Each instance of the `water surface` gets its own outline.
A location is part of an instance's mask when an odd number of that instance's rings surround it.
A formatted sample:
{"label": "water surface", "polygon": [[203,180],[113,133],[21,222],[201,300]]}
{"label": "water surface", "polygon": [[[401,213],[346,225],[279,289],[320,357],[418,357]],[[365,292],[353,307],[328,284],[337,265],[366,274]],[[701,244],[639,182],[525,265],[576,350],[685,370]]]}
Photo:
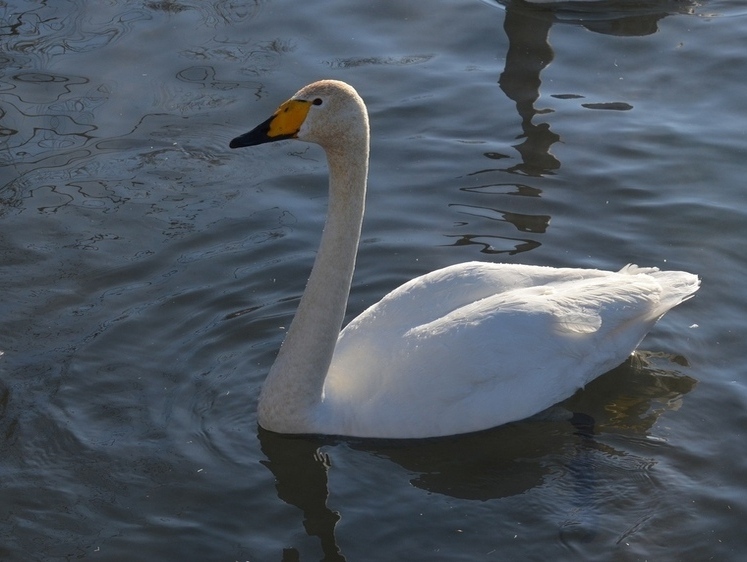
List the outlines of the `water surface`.
{"label": "water surface", "polygon": [[[373,4],[209,1],[101,2],[86,0],[47,3],[13,0],[0,5],[0,238],[3,295],[0,306],[0,557],[7,560],[618,560],[738,560],[745,549],[747,393],[744,359],[747,197],[743,171],[747,146],[744,89],[747,12],[737,1],[590,2],[540,7],[522,2],[389,2]],[[475,435],[406,444],[280,437],[256,428],[256,397],[294,312],[315,255],[326,207],[326,167],[319,148],[291,142],[230,152],[227,141],[262,121],[299,87],[325,76],[353,83],[369,105],[373,135],[370,189],[360,255],[349,306],[350,318],[402,282],[435,268],[471,259],[614,269],[629,262],[697,272],[704,282],[698,296],[666,316],[643,342],[640,353],[543,416]]]}

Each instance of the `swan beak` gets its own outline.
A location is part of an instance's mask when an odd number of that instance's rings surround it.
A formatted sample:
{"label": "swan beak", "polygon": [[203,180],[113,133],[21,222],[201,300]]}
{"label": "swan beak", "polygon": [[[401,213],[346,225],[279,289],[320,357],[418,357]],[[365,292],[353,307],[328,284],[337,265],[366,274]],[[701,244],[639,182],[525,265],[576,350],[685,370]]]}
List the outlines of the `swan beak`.
{"label": "swan beak", "polygon": [[280,106],[272,116],[249,132],[231,140],[229,147],[234,148],[252,146],[282,140],[296,138],[299,131],[310,109],[311,103],[304,100],[288,100]]}

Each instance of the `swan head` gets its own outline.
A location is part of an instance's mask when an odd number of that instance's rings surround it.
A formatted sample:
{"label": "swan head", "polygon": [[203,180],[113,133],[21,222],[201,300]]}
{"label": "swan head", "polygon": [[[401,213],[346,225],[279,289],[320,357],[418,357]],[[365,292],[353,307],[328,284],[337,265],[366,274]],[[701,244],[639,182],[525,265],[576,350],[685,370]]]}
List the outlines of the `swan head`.
{"label": "swan head", "polygon": [[291,98],[280,106],[271,117],[247,133],[233,139],[230,143],[230,148],[252,146],[287,139],[296,139],[321,145],[327,151],[359,145],[359,143],[368,141],[368,118],[364,103],[354,88],[344,82],[333,80],[322,80],[311,84],[301,89]]}

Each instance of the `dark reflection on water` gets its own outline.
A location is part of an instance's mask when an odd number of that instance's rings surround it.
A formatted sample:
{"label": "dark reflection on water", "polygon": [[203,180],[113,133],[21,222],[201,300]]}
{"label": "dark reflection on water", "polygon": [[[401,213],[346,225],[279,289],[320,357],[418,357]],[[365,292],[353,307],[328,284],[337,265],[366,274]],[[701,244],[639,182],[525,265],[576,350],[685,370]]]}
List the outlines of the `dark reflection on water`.
{"label": "dark reflection on water", "polygon": [[[519,1],[505,1],[506,13],[503,26],[509,45],[505,58],[505,65],[498,82],[505,95],[515,103],[516,110],[521,119],[521,142],[513,146],[520,155],[520,161],[497,171],[535,178],[556,174],[562,164],[552,152],[552,146],[562,139],[546,122],[537,122],[541,116],[553,112],[536,106],[541,95],[542,85],[541,73],[554,61],[555,53],[549,41],[550,30],[557,22],[583,25],[597,32],[619,35],[640,35],[652,33],[656,30],[656,22],[666,15],[691,12],[691,3],[665,0],[644,5],[620,5],[615,2],[589,3],[564,3],[549,5],[536,5]],[[513,255],[535,249],[542,243],[535,239],[518,239],[473,231],[457,235],[446,235],[456,239],[452,246],[478,245],[480,253],[493,255],[504,254]],[[531,215],[473,205],[474,212],[467,211],[468,205],[451,204],[463,213],[485,217],[496,213],[502,216],[502,220],[513,224],[522,232],[545,233],[550,221],[550,215]],[[581,104],[585,109],[626,111],[634,108],[630,103],[615,101]],[[518,189],[516,195],[540,196],[541,190],[529,186],[529,191]],[[556,94],[561,99],[584,99],[580,94]],[[502,153],[489,152],[486,157],[495,160],[506,158]]]}
{"label": "dark reflection on water", "polygon": [[[456,247],[461,246],[478,246],[480,253],[491,255],[505,254],[514,255],[523,252],[532,250],[540,246],[540,243],[533,240],[525,239],[521,239],[499,236],[472,234],[457,235],[445,235],[449,238],[457,238],[451,245]],[[502,249],[502,248],[506,243],[513,244],[513,249]]]}
{"label": "dark reflection on water", "polygon": [[506,7],[506,10],[520,12],[527,17],[550,18],[551,23],[561,23],[582,26],[591,31],[607,35],[635,37],[653,34],[658,30],[658,22],[668,16],[679,14],[694,14],[699,2],[692,0],[655,0],[643,2],[635,0],[600,0],[592,2],[580,0],[552,1],[546,3],[520,0],[483,0],[489,4],[498,4]]}
{"label": "dark reflection on water", "polygon": [[[328,471],[330,467],[329,456],[320,450],[325,441],[312,438],[293,438],[271,433],[259,428],[259,437],[262,451],[268,460],[263,462],[276,478],[276,486],[278,497],[285,502],[300,509],[303,514],[303,525],[307,535],[319,538],[325,561],[344,560],[335,538],[335,527],[341,516],[327,507],[328,491]],[[283,552],[282,560],[288,561],[298,559],[297,549],[290,548]]]}
{"label": "dark reflection on water", "polygon": [[515,147],[522,157],[522,162],[512,167],[508,171],[534,176],[539,176],[552,173],[560,167],[560,163],[550,152],[550,147],[560,139],[559,135],[553,133],[547,123],[533,123],[535,116],[541,113],[534,105],[540,95],[541,80],[540,76],[543,69],[553,61],[554,53],[547,39],[553,22],[552,12],[534,11],[526,12],[509,6],[504,23],[504,27],[509,43],[505,66],[499,81],[500,87],[507,96],[515,102],[517,111],[521,118],[524,141]]}
{"label": "dark reflection on water", "polygon": [[[597,540],[611,541],[598,522],[600,505],[608,500],[610,471],[616,479],[617,494],[638,486],[638,471],[650,472],[657,461],[647,458],[637,458],[604,442],[608,436],[618,434],[630,439],[645,440],[659,417],[668,410],[676,408],[697,383],[692,378],[661,368],[662,358],[640,351],[624,364],[596,380],[566,402],[528,420],[473,434],[427,440],[365,440],[283,436],[259,429],[260,444],[267,461],[262,462],[275,475],[278,498],[302,511],[304,532],[319,540],[325,560],[344,560],[336,538],[336,525],[344,515],[329,508],[328,475],[334,468],[330,454],[323,450],[344,446],[394,462],[412,475],[411,484],[426,491],[458,499],[484,502],[520,495],[539,487],[548,488],[550,494],[569,497],[566,515],[558,524],[560,540],[569,545]],[[643,508],[650,518],[657,506],[657,489],[650,489],[652,496]],[[289,548],[283,553],[283,560],[297,560],[297,549]],[[630,529],[611,539],[620,541]]]}
{"label": "dark reflection on water", "polygon": [[[500,4],[505,5],[506,13],[504,28],[509,44],[505,65],[499,81],[501,89],[516,105],[517,112],[521,116],[524,141],[515,147],[522,157],[522,162],[511,167],[507,171],[534,176],[551,174],[559,168],[561,163],[551,152],[551,146],[560,140],[560,136],[551,130],[549,123],[534,123],[534,118],[547,112],[534,106],[540,96],[542,71],[553,61],[555,54],[549,40],[550,31],[553,25],[560,23],[581,25],[595,32],[625,36],[649,35],[657,30],[657,22],[668,15],[684,13],[692,13],[695,3],[690,1],[664,0],[643,3],[612,0],[597,2],[565,2],[545,4],[534,4],[517,0],[496,0]],[[608,109],[625,110],[632,109],[631,105],[623,102],[583,103],[587,109]]]}

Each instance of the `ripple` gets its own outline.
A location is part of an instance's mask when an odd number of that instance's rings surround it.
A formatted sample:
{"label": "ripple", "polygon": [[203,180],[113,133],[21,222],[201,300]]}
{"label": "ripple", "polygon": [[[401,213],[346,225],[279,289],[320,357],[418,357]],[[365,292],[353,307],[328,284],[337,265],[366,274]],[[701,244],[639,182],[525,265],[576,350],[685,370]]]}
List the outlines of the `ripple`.
{"label": "ripple", "polygon": [[355,68],[369,66],[389,66],[387,65],[402,66],[421,64],[426,63],[432,59],[434,55],[410,55],[401,57],[367,57],[345,58],[338,59],[328,63],[331,66],[337,68]]}
{"label": "ripple", "polygon": [[628,111],[633,109],[633,106],[627,103],[623,102],[604,102],[600,103],[587,103],[581,104],[583,108],[598,110]]}
{"label": "ripple", "polygon": [[[141,551],[163,560],[335,559],[428,560],[540,560],[671,559],[674,545],[686,544],[691,559],[731,559],[740,547],[747,502],[743,442],[746,396],[743,373],[745,200],[742,104],[744,11],[721,1],[700,6],[683,0],[574,2],[540,6],[525,2],[460,3],[324,4],[228,0],[15,2],[2,4],[0,199],[3,285],[0,374],[0,467],[4,476],[0,520],[10,524],[0,555],[12,560],[98,558],[128,560]],[[593,382],[541,418],[439,442],[392,444],[277,436],[256,430],[257,395],[297,306],[316,251],[326,205],[325,157],[317,149],[283,142],[238,154],[225,148],[235,129],[259,122],[299,86],[321,75],[348,80],[366,95],[373,132],[370,193],[348,318],[413,276],[466,258],[612,268],[630,261],[691,270],[704,276],[699,295],[660,322],[631,361]]]}

